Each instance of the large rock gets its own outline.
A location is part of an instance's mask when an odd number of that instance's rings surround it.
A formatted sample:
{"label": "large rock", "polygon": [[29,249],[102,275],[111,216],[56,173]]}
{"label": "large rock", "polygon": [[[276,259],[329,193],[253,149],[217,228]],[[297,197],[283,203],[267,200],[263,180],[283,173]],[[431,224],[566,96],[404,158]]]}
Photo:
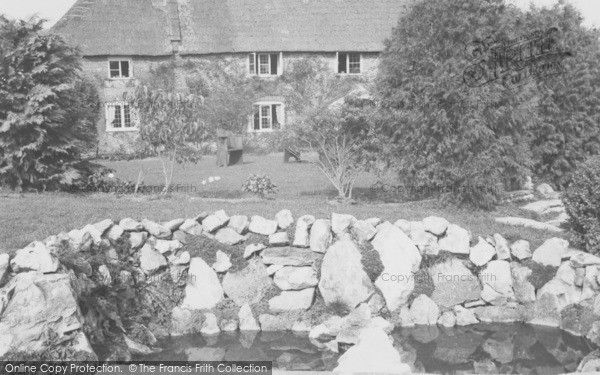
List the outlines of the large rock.
{"label": "large rock", "polygon": [[343,234],[348,232],[350,228],[357,220],[354,216],[345,214],[332,213],[331,218],[331,229],[336,236],[340,236]]}
{"label": "large rock", "polygon": [[429,269],[429,274],[434,284],[434,290],[431,298],[437,305],[443,308],[451,308],[452,306],[476,300],[480,297],[481,291],[481,287],[478,278],[458,259],[452,258],[445,262],[436,264]]}
{"label": "large rock", "polygon": [[499,260],[510,260],[511,256],[511,254],[508,242],[503,236],[497,233],[493,236],[497,258]]}
{"label": "large rock", "polygon": [[261,254],[263,263],[272,265],[293,266],[306,266],[314,264],[316,260],[321,258],[322,256],[307,249],[300,249],[288,247],[283,247],[281,248],[266,248]]}
{"label": "large rock", "polygon": [[129,240],[131,245],[131,249],[134,251],[140,249],[145,243],[148,237],[148,233],[146,232],[130,232],[129,235]]}
{"label": "large rock", "polygon": [[522,306],[479,306],[471,310],[480,321],[486,323],[506,323],[523,322],[528,318],[526,308]]}
{"label": "large rock", "polygon": [[525,304],[530,302],[534,302],[536,298],[535,293],[535,288],[528,280],[532,273],[532,271],[530,268],[523,266],[513,261],[510,265],[513,282],[513,288],[515,297],[519,303]]}
{"label": "large rock", "polygon": [[238,315],[239,323],[239,327],[240,331],[260,331],[260,327],[258,323],[254,317],[252,310],[249,304],[245,303],[240,309]]}
{"label": "large rock", "polygon": [[221,273],[228,271],[232,266],[229,255],[220,250],[218,250],[216,254],[216,261],[212,266],[212,267],[216,272]]}
{"label": "large rock", "polygon": [[315,288],[309,288],[301,290],[288,290],[284,291],[279,295],[274,297],[269,300],[269,309],[274,312],[281,312],[297,310],[307,310],[311,307],[314,297]]}
{"label": "large rock", "polygon": [[278,232],[269,236],[269,246],[275,247],[279,247],[288,246],[289,244],[289,239],[287,233],[288,232]]}
{"label": "large rock", "polygon": [[359,243],[363,243],[372,240],[375,235],[376,235],[377,231],[374,226],[366,221],[358,221],[354,223],[351,229],[351,233],[356,239]]}
{"label": "large rock", "polygon": [[135,231],[140,231],[144,230],[144,226],[139,222],[130,218],[124,218],[119,222],[119,226],[126,231],[134,232]]}
{"label": "large rock", "polygon": [[191,219],[188,219],[184,221],[184,222],[179,228],[179,230],[191,235],[198,236],[202,234],[203,230],[202,225],[195,220]]}
{"label": "large rock", "polygon": [[471,237],[470,233],[466,230],[457,225],[451,224],[447,228],[445,236],[439,239],[438,243],[441,251],[446,251],[457,254],[470,254],[470,241]]}
{"label": "large rock", "polygon": [[571,305],[564,309],[561,314],[561,321],[560,328],[565,331],[577,336],[584,336],[589,332],[593,324],[598,318],[593,312],[593,303],[589,299],[579,304]]}
{"label": "large rock", "polygon": [[534,251],[532,259],[536,262],[545,265],[556,267],[560,266],[563,254],[567,251],[569,245],[568,241],[561,238],[552,238],[547,240],[538,248]]}
{"label": "large rock", "polygon": [[178,230],[185,221],[185,219],[179,218],[180,219],[176,219],[163,223],[163,226],[170,230],[172,232],[174,232]]}
{"label": "large rock", "polygon": [[[379,230],[372,242],[373,247],[379,254],[382,263],[384,267],[384,271],[376,280],[375,284],[381,291],[386,301],[387,306],[390,311],[394,311],[399,307],[407,302],[410,295],[414,288],[414,279],[407,276],[412,274],[418,271],[421,263],[421,254],[412,240],[399,228],[389,223],[385,223],[378,226]],[[405,275],[403,282],[391,282],[389,276],[392,275]]]}
{"label": "large rock", "polygon": [[191,259],[185,291],[185,297],[182,303],[182,307],[193,310],[212,309],[224,298],[223,289],[215,272],[205,261],[198,257],[195,257]]}
{"label": "large rock", "polygon": [[447,229],[450,224],[446,219],[439,217],[433,216],[429,216],[422,220],[425,230],[439,237],[440,237],[445,233]]}
{"label": "large rock", "polygon": [[247,303],[252,304],[260,302],[266,293],[273,285],[265,267],[260,260],[255,258],[250,260],[248,266],[241,270],[236,272],[230,272],[225,275],[223,279],[223,288],[227,296],[233,300],[237,305],[241,306]]}
{"label": "large rock", "polygon": [[276,233],[279,224],[275,221],[266,219],[260,216],[252,216],[249,226],[249,231],[257,234],[268,235],[266,236]]}
{"label": "large rock", "polygon": [[563,232],[563,229],[551,224],[541,222],[531,219],[524,218],[520,217],[502,217],[500,218],[496,218],[495,221],[502,224],[507,225],[519,227],[523,227],[557,233]]}
{"label": "large rock", "polygon": [[285,230],[286,230],[294,223],[294,219],[291,211],[287,209],[283,209],[285,210],[282,210],[276,214],[276,220],[280,229]]}
{"label": "large rock", "polygon": [[[542,295],[546,293],[549,293],[557,297],[560,312],[563,308],[569,305],[578,303],[585,299],[593,297],[593,293],[591,296],[587,296],[582,293],[582,289],[563,281],[569,279],[569,273],[564,271],[560,278],[557,273],[557,276],[548,282],[541,288],[537,291],[537,299],[539,300]],[[564,270],[568,272],[568,269]]]}
{"label": "large rock", "polygon": [[292,329],[294,322],[289,316],[283,315],[279,315],[261,314],[259,317],[260,326],[262,331],[268,331],[266,332],[277,331],[288,331]]}
{"label": "large rock", "polygon": [[245,237],[239,234],[233,228],[226,227],[218,230],[214,238],[221,243],[232,246],[240,243],[244,241]]}
{"label": "large rock", "polygon": [[169,229],[164,226],[150,220],[144,219],[142,222],[144,229],[151,235],[159,239],[165,239],[170,237],[172,233]]}
{"label": "large rock", "polygon": [[214,335],[218,335],[221,331],[219,327],[218,320],[215,314],[208,312],[204,314],[204,321],[200,332],[204,335],[210,336]]}
{"label": "large rock", "polygon": [[16,255],[10,262],[12,270],[16,272],[38,271],[44,273],[53,273],[57,271],[59,266],[59,261],[42,242],[35,241],[21,250],[17,251]]}
{"label": "large rock", "polygon": [[514,256],[519,260],[521,261],[532,257],[532,254],[530,249],[530,245],[529,241],[525,240],[516,240],[510,247],[511,252],[513,256]]}
{"label": "large rock", "polygon": [[248,229],[250,222],[247,216],[243,215],[234,215],[229,218],[228,227],[236,231],[236,233],[240,234],[244,234]]}
{"label": "large rock", "polygon": [[159,252],[153,249],[150,244],[145,244],[142,248],[140,252],[140,266],[144,273],[148,275],[152,274],[161,269],[167,266],[167,259]]}
{"label": "large rock", "polygon": [[512,286],[512,276],[509,262],[500,260],[496,260],[489,263],[485,269],[481,272],[479,276],[483,289],[480,297],[485,301],[494,304],[504,304],[509,300],[514,298],[514,294]]}
{"label": "large rock", "polygon": [[57,339],[64,339],[68,335],[82,329],[84,321],[79,310],[78,302],[70,283],[70,276],[66,274],[44,274],[35,271],[17,274],[0,293],[5,296],[12,295],[4,309],[0,323],[0,358],[11,349],[29,353],[40,351],[47,349],[46,341],[52,338],[48,335],[51,331],[58,335]]}
{"label": "large rock", "polygon": [[425,295],[421,294],[413,301],[410,308],[410,312],[413,322],[417,325],[436,325],[440,313],[439,308],[435,302]]}
{"label": "large rock", "polygon": [[331,221],[324,219],[318,219],[313,223],[310,235],[310,247],[312,251],[320,253],[325,253],[330,243],[332,238],[331,229]]}
{"label": "large rock", "polygon": [[374,288],[368,276],[363,268],[361,261],[362,256],[354,243],[348,240],[340,240],[330,247],[327,251],[323,260],[321,268],[321,278],[319,282],[319,290],[327,305],[336,304],[340,304],[348,309],[353,309],[359,304],[368,300],[374,292]]}
{"label": "large rock", "polygon": [[171,315],[171,327],[170,334],[173,336],[181,336],[189,334],[200,333],[202,327],[203,317],[200,312],[192,310],[184,309],[179,306],[175,306],[172,310]]}
{"label": "large rock", "polygon": [[546,183],[542,183],[536,187],[536,190],[543,198],[548,199],[554,200],[555,199],[559,196],[550,185]]}
{"label": "large rock", "polygon": [[333,371],[333,373],[349,374],[362,373],[382,373],[402,375],[407,375],[412,373],[409,366],[402,363],[400,354],[394,347],[391,340],[383,330],[376,328],[362,330],[357,344],[345,352],[338,360],[338,365]]}
{"label": "large rock", "polygon": [[295,233],[293,245],[297,247],[309,247],[310,243],[310,231],[309,231],[311,227],[315,221],[315,217],[311,215],[306,215],[301,217],[297,220]]}
{"label": "large rock", "polygon": [[258,244],[254,243],[256,244],[251,244],[245,247],[245,250],[243,256],[245,259],[249,259],[252,255],[266,249],[266,246],[263,244]]}
{"label": "large rock", "polygon": [[479,323],[479,321],[476,317],[474,313],[469,309],[464,308],[463,306],[458,305],[454,306],[453,310],[456,316],[456,325],[460,326],[464,326],[471,325]]}
{"label": "large rock", "polygon": [[175,253],[175,252],[183,247],[183,245],[180,241],[176,240],[157,240],[155,246],[155,250],[156,250],[162,254]]}
{"label": "large rock", "polygon": [[281,290],[300,290],[317,286],[318,282],[317,273],[313,267],[284,267],[275,273],[274,278],[275,283]]}
{"label": "large rock", "polygon": [[577,268],[584,268],[588,266],[596,266],[600,265],[600,258],[591,254],[583,252],[577,252],[570,257],[570,263],[572,267]]}
{"label": "large rock", "polygon": [[472,249],[471,247],[469,258],[473,264],[479,267],[486,265],[496,254],[495,248],[481,237],[479,237],[478,242]]}
{"label": "large rock", "polygon": [[534,304],[532,316],[528,322],[530,324],[554,327],[559,327],[561,322],[561,316],[558,297],[550,293],[544,293],[538,297]]}
{"label": "large rock", "polygon": [[110,228],[105,234],[108,239],[114,242],[118,241],[124,234],[125,231],[118,225],[114,225],[110,227]]}
{"label": "large rock", "polygon": [[225,226],[227,222],[220,216],[218,216],[215,214],[207,216],[203,221],[202,219],[202,225],[203,231],[210,233],[214,232],[219,229]]}

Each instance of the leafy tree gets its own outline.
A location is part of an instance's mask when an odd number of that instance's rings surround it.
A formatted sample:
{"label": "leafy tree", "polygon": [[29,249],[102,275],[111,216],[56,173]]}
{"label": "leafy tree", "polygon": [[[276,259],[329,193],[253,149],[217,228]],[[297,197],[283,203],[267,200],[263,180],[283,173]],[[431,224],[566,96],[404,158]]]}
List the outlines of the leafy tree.
{"label": "leafy tree", "polygon": [[381,150],[380,158],[397,171],[400,181],[415,191],[422,189],[433,192],[437,187],[448,194],[444,195],[457,203],[469,203],[485,208],[493,207],[506,187],[517,184],[524,179],[531,166],[528,133],[532,125],[533,111],[528,107],[531,87],[527,86],[508,92],[497,85],[486,85],[472,89],[463,84],[463,72],[471,63],[472,57],[466,48],[473,40],[484,40],[490,36],[499,40],[516,38],[523,29],[521,11],[505,4],[504,0],[417,0],[408,5],[386,45],[381,61],[377,86],[382,108],[378,122],[381,132],[388,140]]}
{"label": "leafy tree", "polygon": [[527,13],[527,23],[531,29],[546,30],[551,27],[557,27],[560,31],[560,44],[562,48],[572,53],[572,57],[563,60],[564,72],[549,79],[540,81],[537,86],[539,97],[537,103],[537,124],[532,131],[532,148],[535,159],[534,172],[539,178],[553,183],[560,188],[567,184],[573,172],[590,156],[600,154],[600,88],[600,32],[582,26],[582,16],[576,8],[562,1],[550,8],[539,8],[532,6]]}
{"label": "leafy tree", "polygon": [[140,132],[141,139],[152,151],[158,155],[161,162],[165,185],[161,194],[165,195],[169,192],[173,178],[176,163],[184,165],[189,162],[196,163],[201,159],[198,150],[192,145],[207,139],[212,136],[204,123],[198,121],[203,97],[197,97],[193,95],[183,95],[179,93],[169,93],[157,90],[153,91],[144,86],[140,85],[136,90],[132,103],[134,108],[138,111],[141,123]]}
{"label": "leafy tree", "polygon": [[79,78],[80,66],[80,57],[77,50],[67,45],[61,37],[43,31],[43,20],[15,21],[0,17],[0,184],[17,190],[30,189],[52,189],[65,188],[91,172],[94,166],[81,160],[81,148],[94,140],[97,96],[93,88]]}

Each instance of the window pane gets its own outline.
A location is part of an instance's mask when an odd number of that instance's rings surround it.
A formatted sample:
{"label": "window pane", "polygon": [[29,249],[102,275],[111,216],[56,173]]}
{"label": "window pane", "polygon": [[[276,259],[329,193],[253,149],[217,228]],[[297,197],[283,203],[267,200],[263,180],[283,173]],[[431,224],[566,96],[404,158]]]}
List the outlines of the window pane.
{"label": "window pane", "polygon": [[249,57],[249,73],[252,74],[256,74],[255,57],[255,55],[254,54],[250,54]]}
{"label": "window pane", "polygon": [[119,78],[120,76],[120,70],[111,70],[110,73],[110,77],[113,78]]}
{"label": "window pane", "polygon": [[271,127],[271,107],[267,105],[263,105],[265,106],[261,106],[261,128],[264,129],[270,129]]}
{"label": "window pane", "polygon": [[109,64],[110,70],[119,70],[120,66],[119,68],[119,62],[117,61],[110,61]]}
{"label": "window pane", "polygon": [[129,65],[130,65],[128,61],[121,61],[121,75],[123,78],[127,78],[130,76]]}
{"label": "window pane", "polygon": [[112,123],[112,127],[115,128],[121,128],[122,126],[121,107],[120,105],[115,105],[114,108],[114,119]]}
{"label": "window pane", "polygon": [[347,73],[347,54],[343,53],[339,53],[338,56],[338,73],[343,74],[343,73]]}
{"label": "window pane", "polygon": [[270,74],[270,68],[269,55],[259,55],[259,68],[260,74]]}
{"label": "window pane", "polygon": [[254,105],[254,130],[260,130],[260,106],[256,105]]}
{"label": "window pane", "polygon": [[360,58],[360,54],[356,53],[352,53],[354,54],[349,54],[349,73],[354,74],[359,74],[361,70],[361,66],[360,68],[361,63]]}
{"label": "window pane", "polygon": [[278,73],[278,60],[279,56],[276,54],[272,54],[270,55],[271,61],[271,74],[273,75],[277,75]]}
{"label": "window pane", "polygon": [[132,127],[130,110],[130,106],[128,105],[124,105],[124,127],[128,128],[131,127]]}

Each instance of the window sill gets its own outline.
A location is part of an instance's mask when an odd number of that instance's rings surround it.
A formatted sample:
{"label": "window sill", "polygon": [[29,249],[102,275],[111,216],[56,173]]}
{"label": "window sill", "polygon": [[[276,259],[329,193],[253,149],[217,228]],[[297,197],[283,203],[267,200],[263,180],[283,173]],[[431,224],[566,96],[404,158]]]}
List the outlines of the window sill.
{"label": "window sill", "polygon": [[247,132],[252,133],[270,133],[276,131],[273,129],[262,129],[260,130],[250,130]]}
{"label": "window sill", "polygon": [[338,76],[361,76],[363,75],[362,71],[361,73],[337,73]]}
{"label": "window sill", "polygon": [[282,76],[280,75],[282,74],[272,75],[262,75],[252,74],[248,74],[248,77],[251,77],[259,79],[275,79]]}
{"label": "window sill", "polygon": [[114,133],[127,132],[138,132],[140,128],[134,127],[130,128],[107,128],[106,131],[107,133],[111,133],[116,132]]}
{"label": "window sill", "polygon": [[107,80],[112,81],[123,81],[135,79],[133,77],[121,78],[114,78],[110,77],[108,78],[107,79]]}

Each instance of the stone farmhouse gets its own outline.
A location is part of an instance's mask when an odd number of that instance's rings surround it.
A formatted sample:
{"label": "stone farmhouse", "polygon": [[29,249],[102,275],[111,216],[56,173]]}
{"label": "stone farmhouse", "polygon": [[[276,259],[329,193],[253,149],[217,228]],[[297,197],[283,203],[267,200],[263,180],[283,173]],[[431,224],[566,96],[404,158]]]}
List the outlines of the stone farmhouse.
{"label": "stone farmhouse", "polygon": [[[138,80],[148,77],[154,67],[165,62],[187,60],[233,59],[247,75],[267,80],[282,74],[290,63],[305,57],[320,57],[326,59],[333,72],[342,75],[358,75],[368,79],[373,79],[377,71],[378,57],[402,10],[402,1],[397,0],[78,0],[51,30],[61,35],[70,43],[79,47],[84,57],[83,69],[85,74],[93,77],[100,87],[102,114],[97,126],[99,135],[99,152],[105,154],[129,151],[138,138],[139,120],[124,98],[124,93],[131,92]],[[248,132],[255,133],[269,132],[284,126],[286,102],[276,96],[258,98],[253,106],[254,114],[248,121]],[[176,82],[185,87],[185,77],[177,77]]]}

